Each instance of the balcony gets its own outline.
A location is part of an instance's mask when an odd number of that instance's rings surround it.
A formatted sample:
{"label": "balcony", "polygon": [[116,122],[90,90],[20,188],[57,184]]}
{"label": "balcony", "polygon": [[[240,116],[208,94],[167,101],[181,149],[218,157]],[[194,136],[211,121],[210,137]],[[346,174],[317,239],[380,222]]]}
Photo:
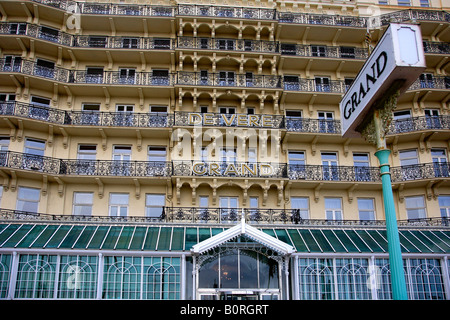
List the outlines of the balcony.
{"label": "balcony", "polygon": [[241,7],[215,6],[205,5],[197,5],[179,4],[177,10],[177,15],[182,16],[204,16],[208,17],[229,18],[249,19],[268,20],[276,20],[276,10],[274,9],[255,8]]}
{"label": "balcony", "polygon": [[[333,220],[302,218],[300,210],[296,209],[291,209],[231,208],[233,209],[213,208],[183,207],[160,207],[161,213],[159,216],[128,216],[124,217],[118,216],[107,216],[91,215],[87,216],[77,215],[73,215],[38,213],[0,208],[0,220],[6,222],[19,221],[50,222],[84,222],[104,224],[118,223],[123,224],[137,224],[141,225],[158,223],[177,224],[182,224],[186,223],[203,225],[208,224],[220,224],[233,225],[240,221],[242,211],[245,215],[247,223],[261,225],[295,225],[319,227],[322,226],[328,227],[337,226],[350,226],[354,228],[371,226],[372,227],[378,226],[384,228],[386,225],[384,220]],[[450,225],[450,218],[445,217],[398,220],[399,227],[443,227],[448,228]]]}
{"label": "balcony", "polygon": [[310,57],[322,57],[326,58],[349,59],[358,59],[363,60],[367,58],[368,54],[367,49],[361,48],[352,47],[334,46],[322,46],[302,45],[296,44],[280,43],[280,53],[283,55],[293,56]]}
{"label": "balcony", "polygon": [[0,115],[7,116],[11,116],[42,121],[64,125],[81,126],[95,126],[118,127],[160,128],[172,127],[173,123],[173,114],[161,113],[135,113],[113,112],[79,111],[66,111],[55,108],[51,108],[18,102],[0,102]]}
{"label": "balcony", "polygon": [[248,88],[257,88],[278,89],[282,89],[282,79],[280,76],[270,75],[252,75],[251,77],[246,74],[240,74],[234,73],[231,77],[228,72],[225,76],[222,72],[214,73],[209,73],[205,74],[201,72],[186,72],[181,71],[177,72],[176,85],[203,86],[231,87]]}
{"label": "balcony", "polygon": [[450,130],[450,116],[446,115],[441,115],[437,116],[424,116],[393,120],[390,125],[388,133],[390,135],[429,130]]}
{"label": "balcony", "polygon": [[272,41],[253,40],[241,39],[230,39],[208,38],[186,37],[177,37],[177,49],[190,49],[213,50],[248,52],[279,53],[278,42]]}

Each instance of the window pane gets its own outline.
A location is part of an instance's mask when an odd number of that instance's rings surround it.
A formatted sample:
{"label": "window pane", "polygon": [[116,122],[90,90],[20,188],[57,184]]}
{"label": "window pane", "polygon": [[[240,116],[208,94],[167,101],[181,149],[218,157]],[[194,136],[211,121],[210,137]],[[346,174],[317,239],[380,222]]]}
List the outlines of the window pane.
{"label": "window pane", "polygon": [[292,197],[291,198],[291,208],[294,209],[307,209],[308,207],[308,198]]}
{"label": "window pane", "polygon": [[146,199],[146,205],[151,206],[164,206],[165,204],[165,195],[159,194],[147,194]]}
{"label": "window pane", "polygon": [[373,199],[358,199],[358,208],[361,210],[373,210]]}
{"label": "window pane", "polygon": [[424,207],[425,205],[423,196],[418,196],[414,197],[407,197],[405,198],[406,208],[411,208]]}
{"label": "window pane", "polygon": [[128,201],[129,195],[127,194],[111,194],[110,196],[111,204],[117,204],[128,205]]}
{"label": "window pane", "polygon": [[74,200],[75,204],[92,204],[93,202],[93,193],[87,193],[78,192],[74,193]]}
{"label": "window pane", "polygon": [[38,201],[40,196],[40,189],[31,188],[23,187],[19,187],[18,198],[22,200]]}
{"label": "window pane", "polygon": [[450,207],[450,196],[439,196],[438,200],[439,202],[439,206],[442,207]]}
{"label": "window pane", "polygon": [[339,198],[325,198],[325,208],[328,209],[341,209],[341,199]]}

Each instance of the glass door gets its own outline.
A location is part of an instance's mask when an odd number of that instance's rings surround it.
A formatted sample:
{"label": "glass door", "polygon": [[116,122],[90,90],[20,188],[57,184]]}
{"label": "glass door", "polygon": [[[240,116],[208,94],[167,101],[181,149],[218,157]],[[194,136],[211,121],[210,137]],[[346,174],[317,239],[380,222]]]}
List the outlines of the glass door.
{"label": "glass door", "polygon": [[238,197],[220,197],[220,201],[221,217],[222,222],[227,221],[236,221],[238,218]]}

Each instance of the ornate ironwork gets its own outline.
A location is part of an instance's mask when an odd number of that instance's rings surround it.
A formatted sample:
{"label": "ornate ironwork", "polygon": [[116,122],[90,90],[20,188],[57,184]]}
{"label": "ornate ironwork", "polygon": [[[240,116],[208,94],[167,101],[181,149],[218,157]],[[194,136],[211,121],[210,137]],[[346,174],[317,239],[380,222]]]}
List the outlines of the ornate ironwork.
{"label": "ornate ironwork", "polygon": [[[182,207],[163,207],[163,214],[158,217],[132,216],[123,217],[101,216],[63,215],[38,213],[0,208],[0,221],[18,221],[83,222],[108,223],[147,223],[151,224],[156,223],[187,223],[210,224],[235,224],[239,220],[224,219],[222,214],[230,209],[212,208]],[[297,225],[314,227],[333,226],[337,227],[346,226],[367,228],[368,227],[380,227],[385,228],[385,220],[336,220],[314,219],[297,219],[295,209],[248,209],[236,208],[234,212],[240,212],[244,210],[249,224],[278,225]],[[438,217],[431,218],[400,220],[398,222],[399,227],[441,227],[446,228],[450,227],[450,217]],[[259,215],[262,219],[251,219],[250,214]],[[210,213],[209,217],[206,216]]]}

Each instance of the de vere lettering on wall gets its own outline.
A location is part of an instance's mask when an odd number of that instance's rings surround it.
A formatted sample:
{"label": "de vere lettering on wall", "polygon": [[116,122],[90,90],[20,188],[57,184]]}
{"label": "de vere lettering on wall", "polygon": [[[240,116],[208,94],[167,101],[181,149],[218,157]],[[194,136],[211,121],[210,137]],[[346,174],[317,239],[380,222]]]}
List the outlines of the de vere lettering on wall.
{"label": "de vere lettering on wall", "polygon": [[197,125],[212,126],[216,125],[229,126],[255,127],[260,128],[273,128],[276,123],[275,118],[271,115],[237,114],[226,114],[204,113],[188,113],[188,125]]}

